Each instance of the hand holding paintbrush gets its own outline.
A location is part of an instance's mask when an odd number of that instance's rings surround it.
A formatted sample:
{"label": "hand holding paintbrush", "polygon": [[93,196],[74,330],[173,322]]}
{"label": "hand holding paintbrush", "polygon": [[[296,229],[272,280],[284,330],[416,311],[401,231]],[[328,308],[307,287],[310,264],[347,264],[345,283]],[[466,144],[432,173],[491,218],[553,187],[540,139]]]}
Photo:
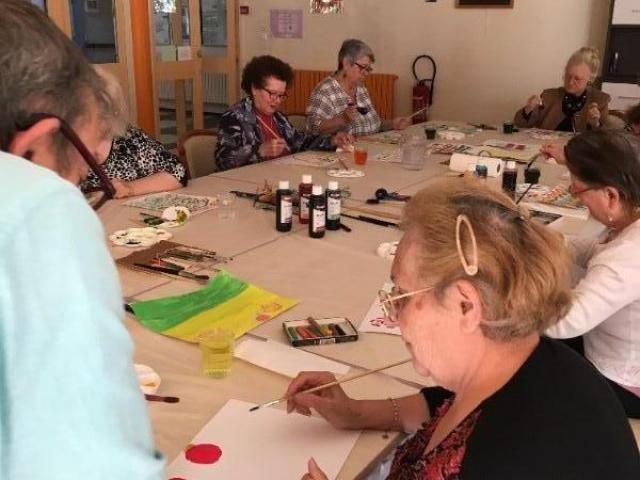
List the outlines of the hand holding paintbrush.
{"label": "hand holding paintbrush", "polygon": [[[371,370],[348,376],[338,380],[331,374],[327,372],[303,372],[292,381],[283,397],[251,408],[250,411],[254,411],[264,407],[287,401],[287,408],[288,412],[295,410],[303,414],[309,415],[311,406],[335,426],[341,426],[343,421],[348,420],[349,409],[345,405],[349,403],[349,399],[339,385],[393,367],[408,363],[412,359],[406,359],[401,361],[390,364]],[[312,393],[317,394],[310,399]],[[339,404],[341,408],[336,408]]]}

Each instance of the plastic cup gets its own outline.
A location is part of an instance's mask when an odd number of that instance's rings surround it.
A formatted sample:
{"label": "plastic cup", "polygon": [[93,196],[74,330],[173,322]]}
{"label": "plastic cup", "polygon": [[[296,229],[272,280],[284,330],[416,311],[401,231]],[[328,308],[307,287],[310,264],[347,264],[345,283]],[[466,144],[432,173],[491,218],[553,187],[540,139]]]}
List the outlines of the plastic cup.
{"label": "plastic cup", "polygon": [[540,170],[537,168],[533,167],[531,168],[525,169],[524,173],[525,183],[533,184],[537,184],[539,180],[540,176]]}
{"label": "plastic cup", "polygon": [[232,193],[225,192],[217,194],[218,206],[218,218],[222,220],[232,220],[236,218],[236,212],[234,207],[235,197]]}
{"label": "plastic cup", "polygon": [[424,131],[426,136],[427,140],[434,140],[436,136],[436,129],[433,127],[425,127]]}
{"label": "plastic cup", "polygon": [[234,334],[230,330],[222,328],[218,328],[207,331],[199,337],[199,343],[202,354],[202,363],[203,373],[208,376],[215,378],[224,378],[229,374],[231,367],[233,355],[234,339]]}
{"label": "plastic cup", "polygon": [[356,147],[354,150],[353,154],[354,162],[356,165],[365,165],[367,161],[367,150],[360,147]]}
{"label": "plastic cup", "polygon": [[513,122],[509,121],[505,121],[503,124],[503,133],[506,134],[510,134],[514,133],[514,126]]}

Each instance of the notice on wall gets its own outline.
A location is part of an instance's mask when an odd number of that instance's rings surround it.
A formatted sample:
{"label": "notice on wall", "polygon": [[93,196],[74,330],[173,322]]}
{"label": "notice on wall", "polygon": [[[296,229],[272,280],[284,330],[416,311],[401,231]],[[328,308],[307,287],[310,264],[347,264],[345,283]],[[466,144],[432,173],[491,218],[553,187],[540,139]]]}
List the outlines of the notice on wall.
{"label": "notice on wall", "polygon": [[270,22],[271,36],[274,38],[302,38],[302,17],[303,13],[301,9],[291,10],[272,10],[270,12]]}

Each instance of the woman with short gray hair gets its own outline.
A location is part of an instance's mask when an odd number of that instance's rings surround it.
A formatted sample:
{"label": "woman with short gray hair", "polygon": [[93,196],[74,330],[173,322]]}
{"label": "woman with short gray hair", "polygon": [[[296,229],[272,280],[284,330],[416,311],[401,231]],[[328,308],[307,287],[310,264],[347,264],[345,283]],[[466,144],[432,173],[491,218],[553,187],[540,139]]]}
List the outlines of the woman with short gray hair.
{"label": "woman with short gray hair", "polygon": [[337,71],[320,82],[313,90],[307,110],[307,129],[314,133],[330,133],[340,130],[345,130],[354,135],[367,135],[383,130],[396,129],[400,130],[406,128],[410,123],[410,119],[406,117],[397,117],[392,120],[381,120],[372,103],[369,93],[363,83],[367,74],[371,73],[375,59],[372,49],[363,41],[356,39],[348,39],[343,42],[338,55],[338,67]]}

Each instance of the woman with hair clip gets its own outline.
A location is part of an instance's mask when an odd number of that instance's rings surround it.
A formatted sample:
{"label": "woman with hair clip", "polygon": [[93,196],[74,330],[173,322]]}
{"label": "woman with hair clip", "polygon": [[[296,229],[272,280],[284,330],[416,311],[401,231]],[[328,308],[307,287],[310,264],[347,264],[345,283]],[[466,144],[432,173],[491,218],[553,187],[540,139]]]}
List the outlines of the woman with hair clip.
{"label": "woman with hair clip", "polygon": [[574,300],[569,311],[558,323],[546,331],[548,335],[558,338],[582,337],[584,354],[607,379],[622,403],[629,417],[640,418],[640,256],[638,248],[640,244],[640,139],[626,131],[598,131],[584,133],[570,140],[564,150],[565,163],[571,174],[570,192],[587,206],[592,217],[608,228],[600,237],[570,239],[569,244],[572,250],[576,269],[584,274],[574,289]]}
{"label": "woman with hair clip", "polygon": [[599,52],[593,47],[583,47],[571,55],[565,67],[563,87],[544,90],[540,96],[534,94],[529,98],[525,106],[516,112],[514,119],[516,126],[530,128],[535,127],[544,129],[574,132],[581,132],[591,129],[597,129],[607,122],[608,113],[609,95],[593,87],[592,83],[596,78],[600,64]]}
{"label": "woman with hair clip", "polygon": [[[613,393],[595,369],[567,346],[540,335],[568,311],[571,301],[568,254],[559,235],[535,222],[508,197],[479,182],[447,179],[434,182],[412,198],[404,211],[404,232],[390,273],[395,286],[390,294],[382,293],[380,301],[388,317],[398,324],[416,371],[441,385],[408,397],[383,400],[356,400],[348,397],[338,385],[308,395],[302,391],[334,380],[330,373],[304,372],[292,381],[286,393],[289,410],[309,415],[312,408],[337,428],[391,430],[416,433],[396,450],[387,479],[451,480],[456,479],[527,480],[579,478],[583,480],[640,478],[640,457],[628,422]],[[322,480],[326,478],[312,458],[304,479]]]}

